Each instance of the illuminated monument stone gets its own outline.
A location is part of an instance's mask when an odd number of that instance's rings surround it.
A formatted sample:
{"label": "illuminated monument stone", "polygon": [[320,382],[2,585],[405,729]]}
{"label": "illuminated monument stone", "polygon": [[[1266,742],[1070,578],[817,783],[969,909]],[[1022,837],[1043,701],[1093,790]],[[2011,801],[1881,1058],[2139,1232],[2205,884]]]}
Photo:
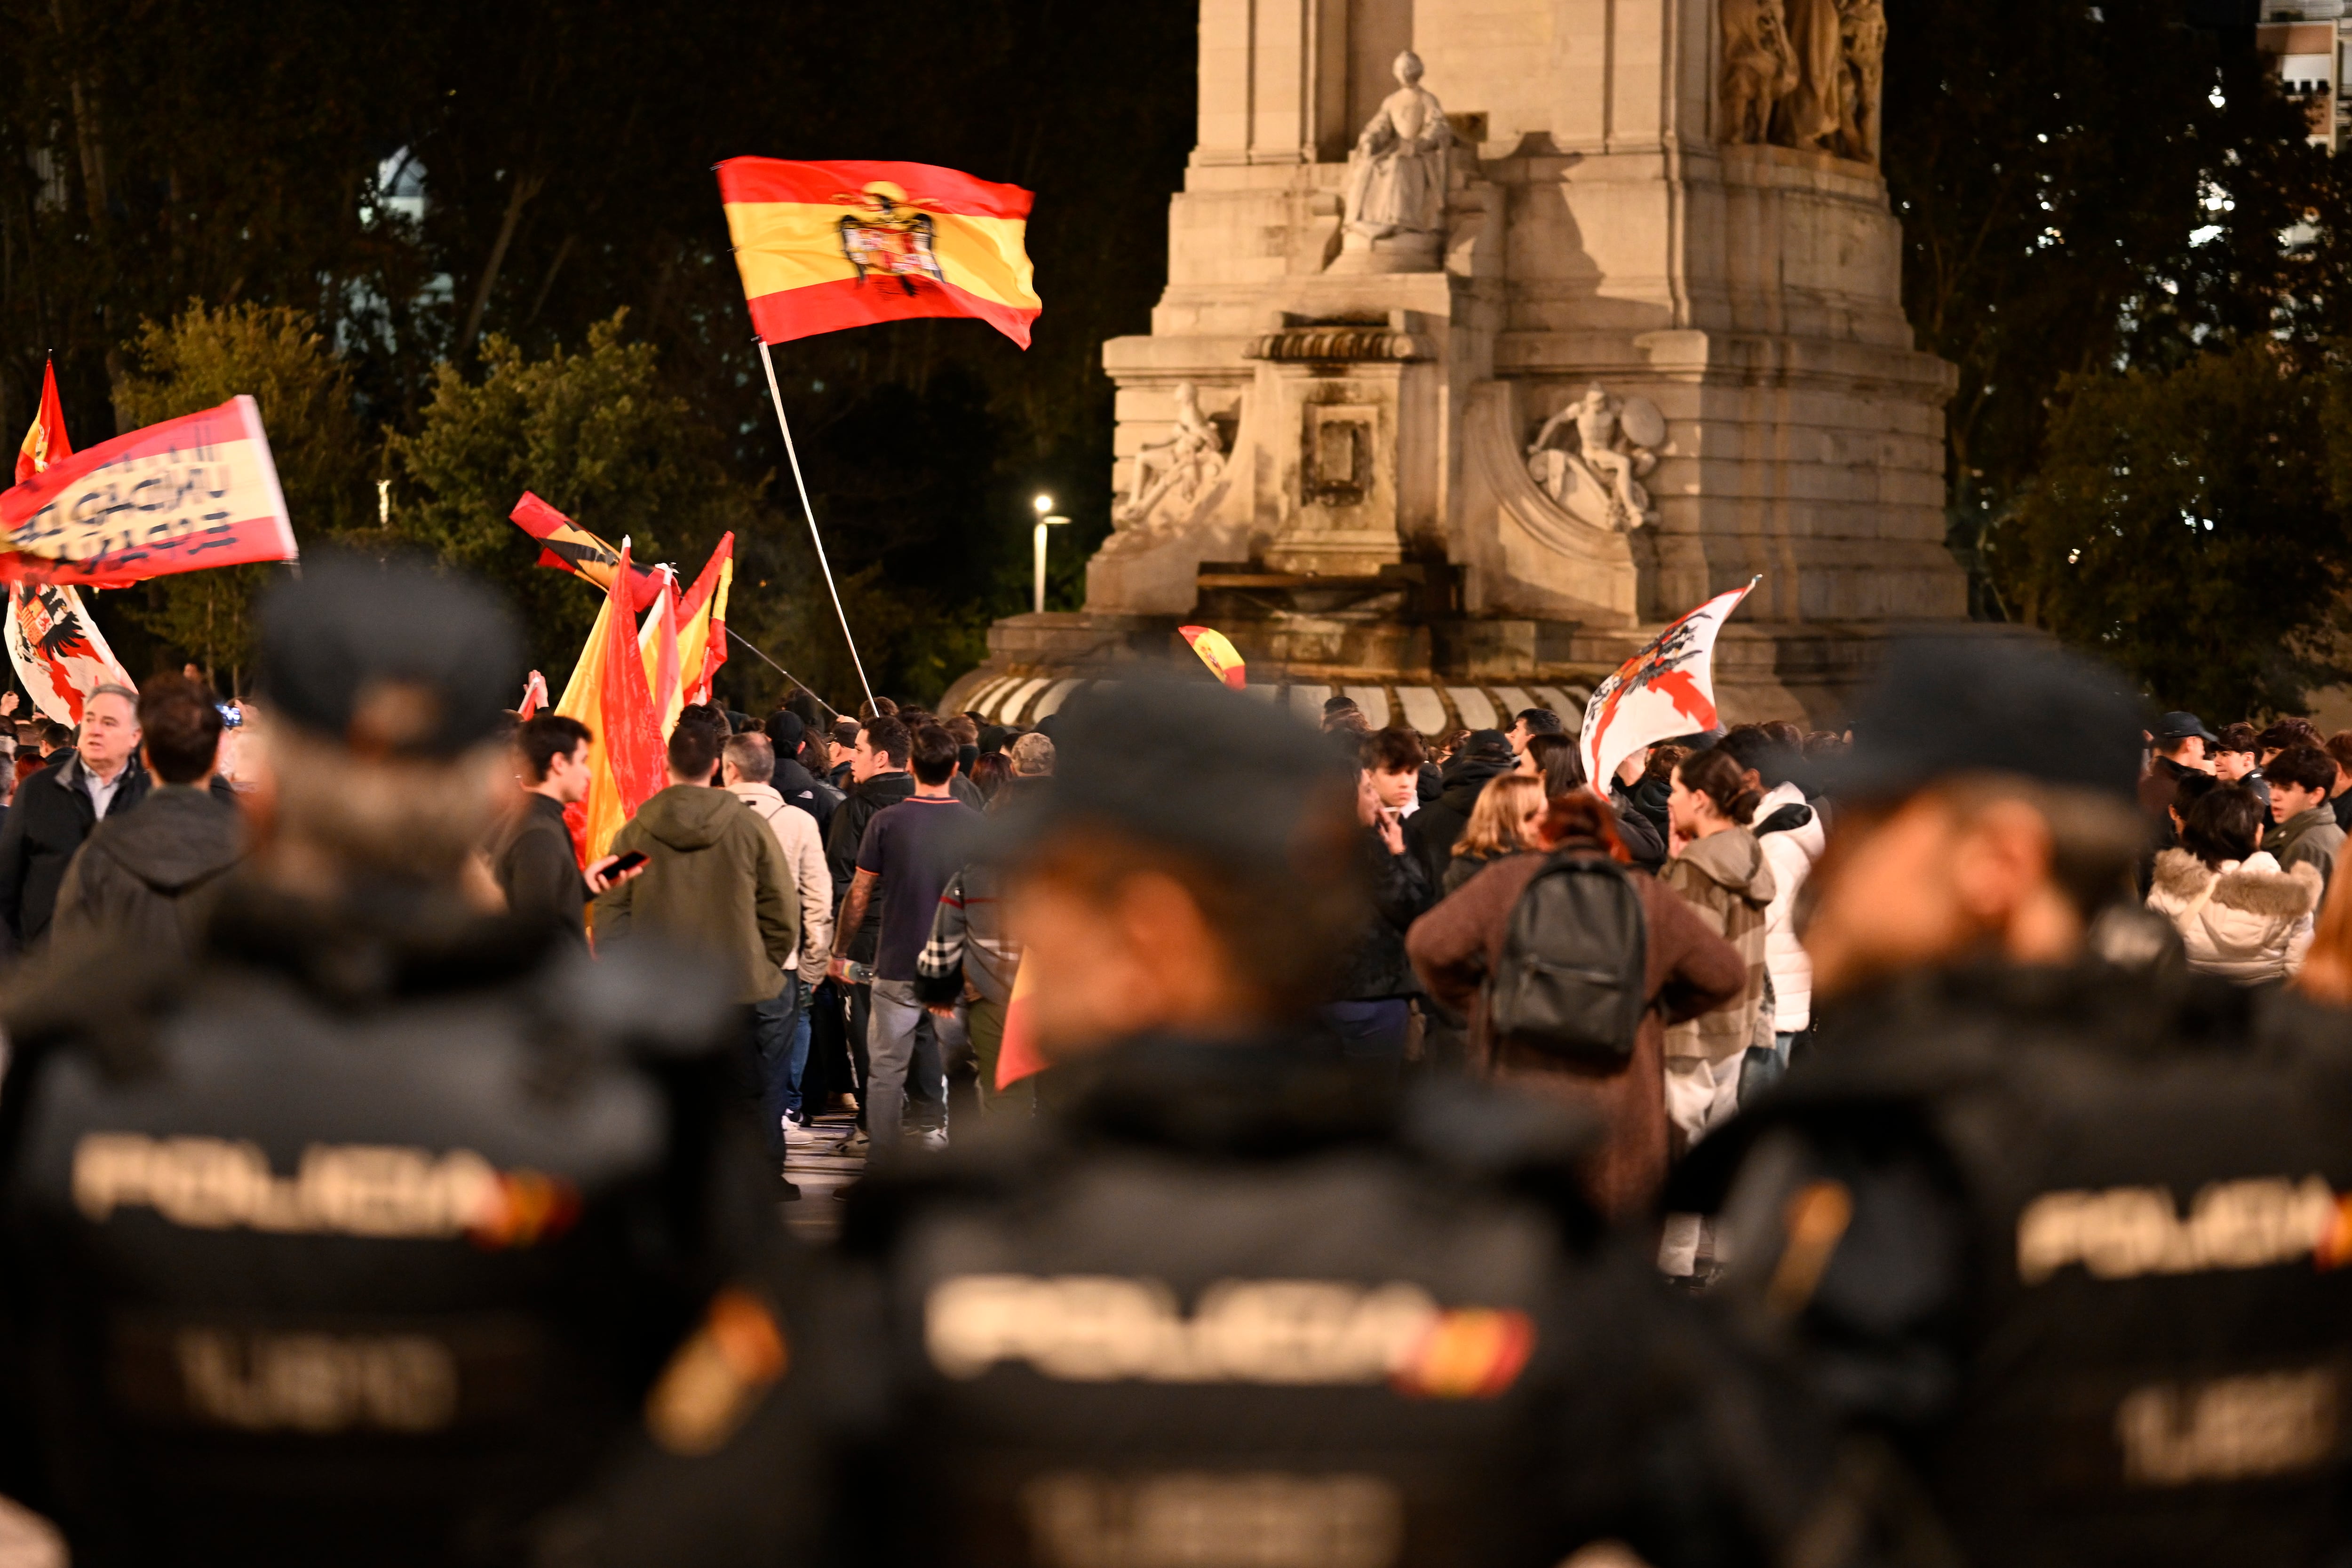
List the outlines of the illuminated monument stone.
{"label": "illuminated monument stone", "polygon": [[1377,696],[1389,719],[1433,730],[1537,701],[1575,711],[1589,686],[1663,621],[1759,574],[1763,580],[1717,648],[1717,688],[1727,716],[1829,716],[1890,629],[1964,616],[1964,577],[1943,545],[1945,363],[1916,349],[1899,301],[1899,234],[1877,166],[1881,0],[1201,0],[1198,144],[1171,213],[1170,279],[1147,334],[1105,344],[1117,395],[1116,530],[1088,565],[1087,609],[999,622],[988,666],[956,683],[948,704],[1027,722],[1133,659],[1167,658],[1180,622],[1223,628],[1250,659],[1250,679],[1307,707],[1334,689]]}

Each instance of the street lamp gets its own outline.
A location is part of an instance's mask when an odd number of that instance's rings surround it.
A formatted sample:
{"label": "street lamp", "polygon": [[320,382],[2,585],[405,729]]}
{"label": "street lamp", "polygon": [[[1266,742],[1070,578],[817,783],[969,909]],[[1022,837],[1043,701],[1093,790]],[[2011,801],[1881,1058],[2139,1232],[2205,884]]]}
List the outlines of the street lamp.
{"label": "street lamp", "polygon": [[1040,518],[1034,530],[1034,600],[1035,613],[1044,614],[1045,606],[1046,562],[1048,531],[1051,526],[1066,524],[1070,521],[1066,516],[1050,515],[1054,502],[1050,495],[1039,494],[1034,500],[1033,504]]}

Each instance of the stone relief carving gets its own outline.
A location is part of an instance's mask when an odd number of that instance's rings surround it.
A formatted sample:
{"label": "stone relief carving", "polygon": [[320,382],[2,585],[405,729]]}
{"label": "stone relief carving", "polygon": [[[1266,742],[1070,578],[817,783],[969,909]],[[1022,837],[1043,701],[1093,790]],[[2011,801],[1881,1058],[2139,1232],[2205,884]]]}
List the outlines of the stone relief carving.
{"label": "stone relief carving", "polygon": [[1171,511],[1188,510],[1212,487],[1222,468],[1224,458],[1223,439],[1215,426],[1201,412],[1196,385],[1183,381],[1175,389],[1176,426],[1168,439],[1147,444],[1137,452],[1128,503],[1118,510],[1116,521],[1124,528],[1143,523],[1166,503]]}
{"label": "stone relief carving", "polygon": [[1528,476],[1557,505],[1575,515],[1601,514],[1609,528],[1623,533],[1656,521],[1657,515],[1640,480],[1655,468],[1665,434],[1664,418],[1653,403],[1640,396],[1618,400],[1595,384],[1542,424],[1526,450]]}
{"label": "stone relief carving", "polygon": [[1883,0],[1722,0],[1719,11],[1723,54],[1720,96],[1724,141],[1738,144],[1775,144],[1823,152],[1875,164],[1877,158],[1886,25]]}
{"label": "stone relief carving", "polygon": [[1443,229],[1451,128],[1437,97],[1422,87],[1423,61],[1410,50],[1399,55],[1392,68],[1401,88],[1388,97],[1363,129],[1350,155],[1343,207],[1345,229],[1370,240],[1400,234],[1439,234]]}

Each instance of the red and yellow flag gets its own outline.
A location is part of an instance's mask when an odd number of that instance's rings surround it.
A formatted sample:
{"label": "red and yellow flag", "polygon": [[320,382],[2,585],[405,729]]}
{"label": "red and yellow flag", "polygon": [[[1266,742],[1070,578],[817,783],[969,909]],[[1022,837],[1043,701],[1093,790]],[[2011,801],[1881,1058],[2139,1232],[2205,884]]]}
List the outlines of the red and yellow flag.
{"label": "red and yellow flag", "polygon": [[[588,725],[593,734],[588,763],[591,777],[578,847],[583,866],[604,855],[617,828],[665,782],[663,742],[627,605],[617,585],[625,577],[617,572],[608,579],[606,599],[555,711]],[[615,563],[625,569],[629,554],[625,545]]]}
{"label": "red and yellow flag", "polygon": [[[618,553],[612,545],[580,526],[528,489],[511,510],[509,519],[542,546],[537,564],[583,576],[601,589],[609,589]],[[631,568],[634,584],[633,611],[641,613],[652,605],[661,588],[661,575],[652,568],[638,563]]]}
{"label": "red and yellow flag", "polygon": [[1208,668],[1229,688],[1238,690],[1246,688],[1246,671],[1244,658],[1227,637],[1217,629],[1198,626],[1183,626],[1176,629]]}
{"label": "red and yellow flag", "polygon": [[852,327],[919,317],[971,316],[987,321],[1025,349],[1040,308],[1024,245],[1031,193],[930,164],[861,161],[810,163],[740,156],[717,165],[721,195],[755,331],[770,344]]}
{"label": "red and yellow flag", "polygon": [[70,455],[71,447],[67,438],[53,361],[45,361],[44,381],[36,419],[25,437],[15,464],[15,481],[21,484],[44,471],[52,462]]}
{"label": "red and yellow flag", "polygon": [[680,605],[678,643],[683,705],[710,701],[713,676],[727,658],[725,617],[731,584],[733,533],[725,533]]}

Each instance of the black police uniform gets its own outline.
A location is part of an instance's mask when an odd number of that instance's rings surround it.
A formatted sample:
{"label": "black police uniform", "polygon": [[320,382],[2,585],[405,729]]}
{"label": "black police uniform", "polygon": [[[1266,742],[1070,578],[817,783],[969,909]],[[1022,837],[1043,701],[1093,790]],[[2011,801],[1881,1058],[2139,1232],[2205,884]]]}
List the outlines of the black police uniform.
{"label": "black police uniform", "polygon": [[0,1108],[0,1328],[6,1339],[6,1491],[60,1521],[79,1568],[163,1562],[487,1563],[525,1560],[543,1515],[604,1459],[657,1438],[689,1448],[721,1439],[782,1368],[778,1235],[736,1093],[724,1017],[690,970],[625,954],[594,965],[572,943],[414,889],[366,888],[330,908],[246,886],[230,890],[193,963],[152,965],[112,955],[30,979],[5,1012],[13,1052]]}
{"label": "black police uniform", "polygon": [[1819,1388],[1857,1425],[1889,1436],[1936,1498],[1947,1537],[1969,1563],[2025,1565],[2299,1564],[2337,1561],[2351,1543],[2344,1510],[2352,1415],[2352,1166],[2344,1078],[2294,1051],[2255,1044],[2240,992],[2095,964],[2056,971],[1983,966],[1912,976],[1826,1013],[1820,1049],[1781,1090],[1694,1152],[1672,1202],[1707,1209],[1727,1194],[1734,1295],[1793,1326]]}
{"label": "black police uniform", "polygon": [[1452,1082],[1396,1087],[1293,1047],[1132,1041],[1086,1069],[1066,1114],[1029,1122],[1007,1141],[881,1172],[856,1190],[841,1237],[839,1276],[813,1338],[832,1467],[830,1545],[841,1557],[924,1564],[1258,1563],[1319,1568],[1556,1563],[1584,1541],[1617,1536],[1659,1565],[1760,1561],[1800,1531],[1829,1459],[1808,1412],[1657,1281],[1643,1258],[1602,1235],[1574,1195],[1577,1130],[1549,1109]]}

